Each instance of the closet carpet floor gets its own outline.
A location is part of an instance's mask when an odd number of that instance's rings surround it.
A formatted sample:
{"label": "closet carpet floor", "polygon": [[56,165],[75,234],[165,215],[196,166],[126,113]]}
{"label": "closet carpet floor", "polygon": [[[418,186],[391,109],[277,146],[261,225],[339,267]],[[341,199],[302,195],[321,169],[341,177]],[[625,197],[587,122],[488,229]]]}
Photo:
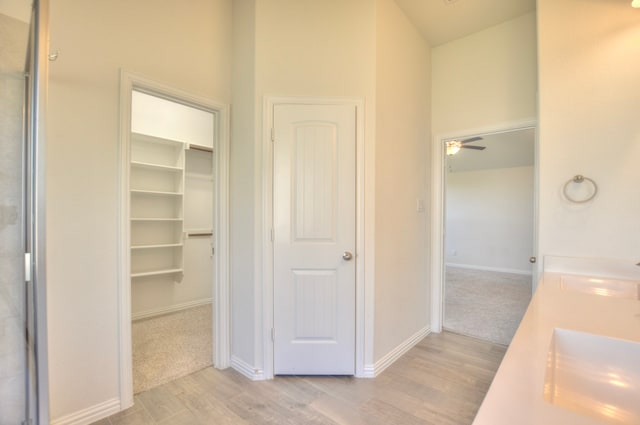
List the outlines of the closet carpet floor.
{"label": "closet carpet floor", "polygon": [[444,328],[450,331],[505,345],[509,345],[517,329],[531,299],[531,276],[515,274],[457,268],[448,266],[446,271]]}
{"label": "closet carpet floor", "polygon": [[134,385],[134,393],[139,393],[202,369],[212,365],[212,308],[211,304],[173,313],[132,322],[133,379]]}

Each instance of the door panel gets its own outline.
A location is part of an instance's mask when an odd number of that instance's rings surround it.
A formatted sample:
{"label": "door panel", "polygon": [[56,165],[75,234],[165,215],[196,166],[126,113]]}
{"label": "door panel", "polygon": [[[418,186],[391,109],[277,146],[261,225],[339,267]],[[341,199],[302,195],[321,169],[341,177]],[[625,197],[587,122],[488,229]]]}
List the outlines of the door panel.
{"label": "door panel", "polygon": [[293,318],[294,329],[293,342],[329,341],[335,343],[337,338],[336,312],[337,308],[337,275],[335,270],[292,270],[294,296],[292,303],[294,307]]}
{"label": "door panel", "polygon": [[294,240],[297,242],[318,240],[335,241],[336,235],[336,187],[337,181],[336,158],[336,127],[319,123],[303,123],[294,127],[294,145],[292,154],[294,159],[292,174],[293,191],[292,195]]}
{"label": "door panel", "polygon": [[276,374],[353,374],[355,365],[355,262],[343,259],[343,252],[354,252],[355,245],[355,107],[340,105],[275,105],[274,110],[274,317],[275,330],[274,351],[274,370]]}

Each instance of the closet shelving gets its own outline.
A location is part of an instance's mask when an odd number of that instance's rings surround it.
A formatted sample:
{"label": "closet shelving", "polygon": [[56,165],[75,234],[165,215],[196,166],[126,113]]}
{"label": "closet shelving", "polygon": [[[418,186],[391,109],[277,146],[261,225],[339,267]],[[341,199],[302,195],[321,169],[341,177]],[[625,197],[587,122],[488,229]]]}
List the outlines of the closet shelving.
{"label": "closet shelving", "polygon": [[173,275],[176,281],[181,281],[183,272],[184,194],[185,170],[185,145],[182,141],[170,140],[132,132],[131,139],[130,184],[131,266],[131,278],[164,275]]}

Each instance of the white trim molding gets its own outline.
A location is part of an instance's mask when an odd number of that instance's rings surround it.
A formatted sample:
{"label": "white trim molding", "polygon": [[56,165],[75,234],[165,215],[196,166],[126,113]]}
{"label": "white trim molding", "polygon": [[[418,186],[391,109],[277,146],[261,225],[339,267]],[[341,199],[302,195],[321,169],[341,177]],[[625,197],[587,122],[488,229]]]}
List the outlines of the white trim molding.
{"label": "white trim molding", "polygon": [[163,315],[177,312],[201,306],[208,305],[212,303],[212,298],[206,298],[204,299],[182,303],[160,308],[148,310],[143,311],[138,313],[132,314],[132,321],[140,320]]}
{"label": "white trim molding", "polygon": [[257,381],[266,380],[265,375],[263,370],[255,368],[243,360],[236,356],[231,356],[231,368],[235,370],[243,375],[249,379],[253,381]]}
{"label": "white trim molding", "polygon": [[274,375],[273,368],[274,344],[271,338],[273,323],[274,296],[273,291],[273,246],[271,242],[271,230],[273,225],[273,148],[270,137],[273,120],[273,110],[275,105],[281,104],[310,105],[353,105],[356,109],[356,292],[356,306],[355,377],[367,377],[365,361],[373,358],[373,330],[374,286],[372,268],[369,246],[373,240],[373,227],[365,227],[365,215],[368,222],[373,223],[373,211],[365,208],[365,202],[372,203],[374,194],[373,183],[366,179],[373,175],[373,147],[365,146],[365,100],[361,98],[323,97],[293,97],[265,96],[263,102],[262,161],[263,168],[262,203],[262,294],[262,314],[258,319],[262,322],[257,328],[262,340],[257,343],[257,358],[262,361],[264,378],[272,379]]}
{"label": "white trim molding", "polygon": [[376,377],[379,375],[401,357],[431,333],[430,327],[427,326],[421,329],[384,356],[375,363],[372,368],[370,366],[367,372],[369,373],[370,377]]}
{"label": "white trim molding", "polygon": [[356,377],[361,378],[374,378],[376,377],[375,370],[375,364],[365,364],[363,370],[362,375]]}
{"label": "white trim molding", "polygon": [[115,398],[74,413],[52,420],[51,425],[87,425],[95,422],[117,413],[121,410],[121,404],[119,399]]}
{"label": "white trim molding", "polygon": [[131,112],[132,89],[138,90],[192,107],[208,111],[214,115],[216,132],[213,146],[215,154],[214,159],[215,180],[214,193],[214,245],[216,249],[214,259],[214,275],[212,284],[213,302],[213,363],[216,368],[224,369],[230,366],[230,299],[229,276],[229,192],[229,123],[230,117],[229,106],[218,102],[189,93],[125,70],[121,70],[120,87],[120,168],[119,194],[120,198],[119,225],[119,307],[120,406],[123,410],[133,405],[133,388],[132,365],[130,263],[129,248],[130,244],[129,223],[130,208],[129,201],[129,180]]}
{"label": "white trim molding", "polygon": [[[431,222],[430,226],[431,242],[431,331],[438,333],[442,331],[444,309],[443,304],[444,266],[444,254],[445,180],[445,151],[443,147],[445,141],[454,139],[480,135],[489,135],[524,129],[537,128],[537,121],[534,117],[519,121],[515,121],[492,126],[457,131],[435,136],[432,144],[431,175],[432,180],[431,201]],[[534,237],[534,243],[533,252],[537,252],[537,200],[538,196],[537,183],[537,176],[538,168],[536,155],[534,170],[534,221],[533,225]],[[536,135],[536,154],[537,152],[537,133]]]}

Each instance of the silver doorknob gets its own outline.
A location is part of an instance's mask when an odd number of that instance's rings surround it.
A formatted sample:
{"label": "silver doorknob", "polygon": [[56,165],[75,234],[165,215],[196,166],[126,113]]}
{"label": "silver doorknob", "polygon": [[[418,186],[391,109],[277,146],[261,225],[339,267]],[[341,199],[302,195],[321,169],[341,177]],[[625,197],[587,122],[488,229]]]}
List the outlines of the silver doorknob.
{"label": "silver doorknob", "polygon": [[350,261],[353,257],[352,253],[348,251],[345,251],[342,256],[343,259],[347,261]]}
{"label": "silver doorknob", "polygon": [[530,257],[529,262],[533,264],[537,262],[537,258],[535,256],[531,256],[533,257]]}

